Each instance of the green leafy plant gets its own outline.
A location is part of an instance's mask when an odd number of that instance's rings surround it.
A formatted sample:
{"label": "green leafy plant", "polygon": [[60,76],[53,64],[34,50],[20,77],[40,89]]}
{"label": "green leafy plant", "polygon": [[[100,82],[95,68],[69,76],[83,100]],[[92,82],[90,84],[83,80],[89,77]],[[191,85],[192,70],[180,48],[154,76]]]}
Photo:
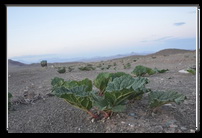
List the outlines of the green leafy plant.
{"label": "green leafy plant", "polygon": [[136,66],[134,70],[133,69],[132,74],[135,74],[137,76],[142,76],[147,75],[145,74],[152,75],[158,73],[163,73],[169,70],[167,69],[158,70],[157,68],[153,69],[140,65],[139,65],[137,66]]}
{"label": "green leafy plant", "polygon": [[124,69],[127,69],[131,68],[131,64],[130,63],[126,63],[128,64],[124,65]]}
{"label": "green leafy plant", "polygon": [[111,73],[107,72],[103,72],[99,74],[98,75],[94,81],[93,82],[95,86],[96,87],[100,90],[99,94],[102,95],[103,95],[104,92],[106,88],[109,81],[113,81],[114,78],[119,77],[123,75],[125,75],[127,74],[123,72]]}
{"label": "green leafy plant", "polygon": [[129,97],[133,95],[135,97],[136,97],[143,94],[144,92],[143,88],[145,84],[147,79],[145,78],[133,78],[132,76],[128,75],[124,75],[119,77],[114,78],[114,80],[108,83],[104,96],[95,95],[94,93],[93,97],[94,101],[93,104],[100,110],[104,112],[105,116],[106,117],[110,116],[113,112],[123,112],[126,108],[125,101],[128,100]]}
{"label": "green leafy plant", "polygon": [[42,60],[41,63],[42,68],[43,67],[47,67],[47,60]]}
{"label": "green leafy plant", "polygon": [[108,69],[113,65],[109,65],[105,68]]}
{"label": "green leafy plant", "polygon": [[83,67],[79,67],[80,70],[84,71],[88,71],[95,70],[95,69],[92,64],[87,64],[87,65]]}
{"label": "green leafy plant", "polygon": [[194,75],[196,74],[196,70],[194,69],[187,69],[188,72]]}
{"label": "green leafy plant", "polygon": [[69,68],[68,66],[68,71],[71,72],[75,69],[74,68],[70,66]]}
{"label": "green leafy plant", "polygon": [[174,91],[153,91],[155,92],[150,92],[148,96],[149,100],[149,104],[150,108],[154,109],[159,107],[165,104],[172,103],[170,102],[174,102],[178,104],[179,104],[185,100],[186,99],[186,95],[185,97],[184,95]]}
{"label": "green leafy plant", "polygon": [[66,68],[64,67],[59,67],[57,71],[59,73],[65,73],[66,72]]}
{"label": "green leafy plant", "polygon": [[92,101],[90,97],[90,93],[92,90],[92,81],[88,79],[87,78],[81,81],[63,81],[65,80],[57,77],[56,77],[51,81],[52,87],[53,85],[52,92],[53,94],[60,98],[63,98],[64,100],[77,108],[78,108],[85,111],[93,117],[96,118],[98,117],[91,111],[92,105]]}
{"label": "green leafy plant", "polygon": [[12,94],[8,92],[8,109],[12,108],[11,107],[11,103],[10,99],[13,97]]}

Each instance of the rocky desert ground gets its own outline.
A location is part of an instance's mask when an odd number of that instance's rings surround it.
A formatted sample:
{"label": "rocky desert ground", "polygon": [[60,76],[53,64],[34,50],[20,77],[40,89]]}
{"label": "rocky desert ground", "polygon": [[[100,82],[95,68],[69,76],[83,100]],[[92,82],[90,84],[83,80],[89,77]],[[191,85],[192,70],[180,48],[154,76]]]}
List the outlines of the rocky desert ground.
{"label": "rocky desert ground", "polygon": [[[80,62],[68,63],[48,63],[48,67],[43,68],[40,64],[35,64],[27,65],[11,63],[8,64],[8,90],[13,96],[10,101],[12,105],[8,112],[8,133],[194,133],[196,128],[196,75],[188,73],[180,73],[179,70],[186,69],[190,67],[196,66],[196,51],[170,50],[164,50],[154,54],[143,56],[133,56],[106,61],[84,63]],[[153,90],[173,90],[183,94],[188,98],[182,104],[178,105],[174,103],[162,106],[157,113],[147,114],[149,113],[148,100],[146,95],[141,99],[127,105],[127,109],[125,112],[112,114],[114,115],[109,118],[104,120],[93,120],[87,113],[72,106],[63,100],[50,94],[51,90],[51,80],[55,77],[60,77],[66,80],[81,80],[87,78],[94,80],[99,73],[104,72],[125,72],[130,74],[137,65],[143,65],[152,68],[165,69],[169,69],[169,71],[164,73],[151,75],[147,77],[150,82],[145,86]],[[91,63],[95,70],[87,71],[83,71],[79,70],[79,67],[83,66]],[[58,73],[56,67],[66,66],[67,72],[63,74]],[[74,68],[71,72],[68,71],[68,67]],[[131,67],[125,67],[129,62]]]}

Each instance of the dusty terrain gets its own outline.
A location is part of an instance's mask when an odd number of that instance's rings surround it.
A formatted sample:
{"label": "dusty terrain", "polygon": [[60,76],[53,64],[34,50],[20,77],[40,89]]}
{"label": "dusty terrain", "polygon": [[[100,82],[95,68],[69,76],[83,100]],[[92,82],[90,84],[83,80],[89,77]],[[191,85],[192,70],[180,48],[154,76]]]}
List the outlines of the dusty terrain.
{"label": "dusty terrain", "polygon": [[[40,64],[26,65],[21,66],[9,64],[8,67],[8,91],[14,96],[11,100],[12,105],[8,115],[8,132],[11,133],[190,133],[194,132],[196,124],[196,76],[189,73],[189,74],[180,73],[177,71],[196,65],[196,55],[195,51],[186,52],[182,51],[175,52],[175,54],[170,54],[168,50],[161,53],[144,56],[134,56],[102,62],[90,62],[96,69],[92,71],[81,71],[77,68],[87,64],[88,63],[66,63],[48,64],[48,68],[42,68]],[[171,104],[162,106],[156,114],[149,114],[149,112],[147,96],[145,95],[142,100],[128,104],[126,112],[113,114],[109,119],[103,120],[92,120],[88,114],[72,106],[64,101],[63,99],[50,95],[51,89],[51,79],[57,76],[65,79],[66,80],[81,80],[87,78],[94,80],[100,72],[115,72],[122,71],[130,74],[136,65],[143,65],[152,68],[156,67],[159,69],[169,69],[169,71],[165,73],[149,76],[150,83],[145,86],[154,90],[173,90],[186,95],[187,99],[182,104],[178,105],[173,103]],[[63,66],[67,67],[67,71],[65,74],[58,74],[56,67]],[[131,68],[123,68],[127,63],[131,63]],[[68,73],[68,67],[72,66],[74,70]],[[112,65],[109,69],[105,69],[108,65]]]}

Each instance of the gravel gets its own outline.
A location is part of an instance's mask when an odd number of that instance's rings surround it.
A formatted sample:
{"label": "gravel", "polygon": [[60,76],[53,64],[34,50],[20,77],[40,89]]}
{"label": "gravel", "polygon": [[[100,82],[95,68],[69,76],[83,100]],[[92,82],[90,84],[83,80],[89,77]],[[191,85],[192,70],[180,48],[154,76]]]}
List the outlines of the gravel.
{"label": "gravel", "polygon": [[[167,56],[157,55],[155,59],[148,56],[139,57],[136,62],[133,61],[136,57],[131,57],[103,62],[105,66],[112,65],[112,67],[108,70],[102,70],[98,68],[92,71],[81,71],[77,69],[86,63],[69,63],[51,64],[46,68],[42,68],[39,64],[23,66],[19,67],[10,65],[8,67],[8,90],[14,97],[11,99],[12,107],[9,111],[8,118],[8,132],[11,133],[194,133],[195,131],[196,103],[195,105],[196,97],[196,76],[189,73],[180,73],[177,71],[182,70],[194,65],[196,60],[194,51],[189,53],[168,55]],[[101,72],[115,72],[122,71],[129,73],[138,65],[143,65],[152,68],[156,67],[160,69],[170,69],[165,73],[157,74],[147,77],[151,82],[145,86],[153,90],[173,90],[184,94],[187,98],[186,102],[179,105],[172,103],[166,106],[162,106],[156,114],[152,116],[149,112],[148,103],[148,96],[143,96],[142,100],[138,100],[127,104],[127,108],[125,112],[121,113],[115,113],[109,119],[101,120],[94,120],[85,112],[72,106],[63,100],[50,94],[51,90],[51,80],[55,77],[60,77],[66,80],[81,80],[87,78],[92,80]],[[70,72],[66,72],[65,74],[59,74],[56,69],[59,66],[67,66],[65,67],[73,66],[74,70]],[[127,62],[131,63],[131,69],[124,69],[122,61],[126,64]],[[91,62],[93,66],[97,67],[101,62]],[[116,70],[114,70],[113,62],[116,62]],[[26,91],[27,97],[23,96]],[[30,102],[24,100],[28,98]],[[189,55],[188,59],[185,55]]]}

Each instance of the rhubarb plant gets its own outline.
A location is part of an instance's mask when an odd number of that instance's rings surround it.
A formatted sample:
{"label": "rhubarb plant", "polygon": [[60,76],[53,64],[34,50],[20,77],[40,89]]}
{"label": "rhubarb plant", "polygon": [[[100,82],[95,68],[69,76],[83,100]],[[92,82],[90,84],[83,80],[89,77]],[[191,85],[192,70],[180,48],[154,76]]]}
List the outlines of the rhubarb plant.
{"label": "rhubarb plant", "polygon": [[152,69],[141,65],[137,65],[139,66],[136,66],[134,70],[133,69],[132,74],[135,74],[137,76],[142,76],[147,75],[145,74],[152,75],[158,73],[163,73],[167,71],[168,71],[168,69],[164,69],[160,70],[156,68]]}
{"label": "rhubarb plant", "polygon": [[99,74],[98,75],[96,78],[93,83],[94,83],[95,87],[96,87],[98,88],[100,92],[99,91],[99,95],[103,95],[108,84],[108,82],[113,81],[113,79],[116,79],[114,78],[119,77],[123,75],[130,75],[123,72],[110,73],[108,72],[104,72]]}
{"label": "rhubarb plant", "polygon": [[92,101],[90,97],[90,93],[92,89],[92,81],[88,79],[85,79],[81,81],[63,81],[65,80],[57,77],[55,77],[52,81],[51,83],[53,87],[52,92],[55,95],[60,98],[62,98],[67,102],[76,107],[87,112],[88,113],[93,117],[96,118],[97,116],[90,111],[92,107]]}
{"label": "rhubarb plant", "polygon": [[125,110],[126,106],[125,104],[129,97],[133,96],[134,97],[142,95],[145,91],[143,91],[147,88],[144,89],[145,84],[147,83],[147,79],[145,78],[133,78],[132,76],[126,75],[125,75],[118,77],[114,78],[114,80],[108,83],[107,87],[103,97],[94,94],[93,97],[94,102],[93,103],[97,108],[105,113],[105,117],[106,117],[110,116],[112,112],[121,112]]}
{"label": "rhubarb plant", "polygon": [[179,93],[174,91],[152,91],[154,92],[150,92],[148,96],[149,100],[149,104],[150,108],[154,109],[159,107],[165,104],[172,103],[170,102],[174,102],[178,104],[179,104],[185,100],[186,99],[188,98],[182,94]]}

